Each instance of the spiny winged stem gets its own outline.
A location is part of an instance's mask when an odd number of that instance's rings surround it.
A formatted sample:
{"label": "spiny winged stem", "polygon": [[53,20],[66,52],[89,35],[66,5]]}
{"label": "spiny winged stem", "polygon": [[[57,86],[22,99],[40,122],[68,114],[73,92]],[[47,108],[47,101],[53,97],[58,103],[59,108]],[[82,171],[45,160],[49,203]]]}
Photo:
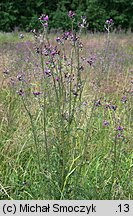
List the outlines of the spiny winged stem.
{"label": "spiny winged stem", "polygon": [[[81,103],[81,99],[83,91],[84,85],[83,86],[83,81],[81,79],[80,64],[80,54],[79,56],[80,52],[79,53],[80,49],[80,38],[83,28],[85,28],[86,24],[86,17],[84,16],[85,17],[80,17],[82,18],[82,22],[83,22],[80,27],[80,31],[78,37],[76,37],[76,33],[72,35],[74,35],[74,46],[75,54],[77,65],[76,84],[76,93],[73,104],[72,113],[72,118],[73,118],[75,110],[76,102],[77,102],[77,98],[79,99],[80,105]],[[73,20],[72,22],[72,33],[73,31]],[[79,97],[78,95],[79,93]],[[85,82],[84,83],[85,85]]]}
{"label": "spiny winged stem", "polygon": [[[72,28],[73,44],[71,48],[71,57],[70,72],[69,89],[69,112],[68,124],[67,141],[68,145],[70,142],[70,138],[71,126],[74,118],[75,108],[77,100],[77,96],[75,94],[75,97],[73,101],[72,94],[73,82],[72,78],[73,72],[73,67],[74,57],[78,58],[77,59],[77,71],[76,88],[76,94],[78,90],[78,84],[79,84],[81,80],[79,72],[80,63],[79,62],[79,44],[76,43],[76,33],[74,33],[73,27],[73,23],[74,21],[72,19]],[[62,199],[64,195],[65,187],[66,187],[69,175],[69,172],[68,174],[66,173],[65,175],[65,169],[64,162],[63,160],[62,175],[62,182],[61,199]],[[64,160],[68,159],[67,158],[66,156],[67,156],[65,152],[65,156],[63,153]],[[64,147],[63,147],[65,150],[65,143],[64,141]],[[69,147],[67,153],[68,152],[70,148]],[[77,50],[78,48],[78,52]]]}
{"label": "spiny winged stem", "polygon": [[[57,143],[59,143],[59,146],[56,147],[59,149],[60,159],[61,173],[62,178],[61,185],[65,184],[64,183],[64,181],[65,175],[64,177],[65,169],[65,145],[66,145],[65,141],[65,137],[64,120],[62,116],[63,109],[62,111],[62,101],[63,99],[63,104],[64,102],[63,98],[62,98],[64,93],[63,88],[63,79],[60,69],[59,69],[61,65],[61,58],[57,63],[57,65],[55,65],[54,61],[54,57],[53,57],[49,54],[48,56],[50,64],[49,65],[50,70],[52,71],[51,75],[52,77],[54,89],[56,97],[56,106],[58,117],[58,123],[54,124],[56,125],[56,128],[55,129],[59,137],[58,139],[59,139]],[[58,82],[55,77],[55,73],[53,71],[53,64],[57,74],[59,78]],[[46,40],[48,38],[47,36]]]}
{"label": "spiny winged stem", "polygon": [[[44,78],[43,88],[44,86],[43,97],[43,127],[44,131],[45,145],[47,155],[48,163],[50,166],[49,152],[47,140],[47,125],[46,127],[47,122],[47,118],[46,111],[47,113],[46,107],[47,109],[46,98],[46,89],[47,91],[46,87],[46,83]],[[44,74],[44,61],[43,57],[42,52],[43,45],[42,44],[40,56],[41,58],[41,65],[43,76]],[[47,34],[47,32],[45,28],[46,27],[44,27],[42,40],[44,44],[44,37],[48,37],[46,36]]]}
{"label": "spiny winged stem", "polygon": [[41,171],[41,164],[39,150],[38,146],[38,142],[37,137],[36,130],[33,119],[32,115],[25,102],[23,96],[22,97],[22,101],[25,109],[29,117],[31,125],[33,136],[36,150],[38,161],[39,170]]}
{"label": "spiny winged stem", "polygon": [[[71,113],[72,115],[71,111],[72,103],[72,79],[73,65],[73,49],[71,49],[71,63],[70,76],[69,91],[69,119],[68,124],[69,122],[69,127],[70,127],[72,120],[72,118]],[[68,130],[69,132],[69,129]]]}
{"label": "spiny winged stem", "polygon": [[[63,158],[62,163],[62,173],[61,190],[61,199],[62,199],[64,191],[66,185],[65,183],[66,179],[66,175],[65,170],[66,170],[65,165],[65,161],[68,160],[69,151],[69,147],[67,147],[67,152],[66,149],[66,145],[70,144],[70,134],[71,130],[70,128],[72,121],[72,81],[73,65],[73,47],[71,50],[71,65],[70,72],[69,89],[69,99],[68,103],[69,101],[68,108],[68,123],[67,136],[65,139],[64,134],[63,130],[62,132],[62,144],[63,144],[62,148],[61,157]],[[63,121],[65,120],[62,120],[61,122],[62,126],[64,125]],[[63,129],[65,132],[64,126]],[[66,143],[65,141],[66,138]]]}
{"label": "spiny winged stem", "polygon": [[[111,28],[113,24],[113,20],[111,19],[107,19],[109,20],[106,20],[104,27],[106,29],[107,33],[107,38],[105,42],[105,46],[104,59],[102,68],[102,72],[105,72],[103,73],[107,72],[107,83],[108,85],[109,77],[109,70],[110,62],[107,58],[109,53],[110,43],[111,39],[110,41],[110,36]],[[107,64],[106,62],[107,60]]]}
{"label": "spiny winged stem", "polygon": [[[77,38],[77,40],[74,44],[75,58],[76,56],[77,67],[76,82],[76,94],[74,98],[73,105],[73,107],[71,109],[71,118],[70,125],[72,121],[74,116],[76,104],[78,99],[79,99],[80,104],[81,104],[81,100],[83,89],[80,88],[82,88],[81,83],[81,79],[80,66],[80,62],[79,47],[79,38]],[[75,36],[75,41],[76,39],[76,34]],[[73,60],[73,57],[72,58]]]}
{"label": "spiny winged stem", "polygon": [[81,104],[82,89],[81,91],[82,88],[81,83],[81,77],[80,66],[80,62],[79,47],[79,39],[78,37],[75,49],[77,64],[77,77],[76,88],[78,93],[79,91],[79,100]]}
{"label": "spiny winged stem", "polygon": [[[72,121],[71,110],[72,95],[72,79],[73,65],[73,57],[74,59],[73,52],[73,46],[71,49],[71,63],[70,76],[69,91],[69,118],[68,125],[69,123],[68,128],[68,133],[70,130],[70,126]],[[73,26],[74,20],[72,20],[72,35],[74,35],[74,33]],[[74,42],[74,47],[75,45],[75,40]]]}
{"label": "spiny winged stem", "polygon": [[[73,120],[75,108],[76,100],[77,96],[75,96],[73,104],[73,108],[72,105],[72,78],[73,68],[74,56],[74,52],[76,57],[76,33],[75,33],[73,28],[74,20],[72,20],[72,28],[71,28],[73,39],[74,44],[72,45],[71,52],[71,63],[70,76],[69,91],[69,115],[68,128],[68,132],[70,132],[70,127]],[[76,85],[76,90],[77,88],[77,83]]]}

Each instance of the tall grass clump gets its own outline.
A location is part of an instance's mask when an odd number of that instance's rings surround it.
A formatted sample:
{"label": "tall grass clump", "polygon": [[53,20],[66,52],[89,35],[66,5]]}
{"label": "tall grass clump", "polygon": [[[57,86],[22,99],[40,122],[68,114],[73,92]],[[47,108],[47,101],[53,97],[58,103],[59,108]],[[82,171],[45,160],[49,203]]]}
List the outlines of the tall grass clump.
{"label": "tall grass clump", "polygon": [[[74,30],[75,13],[70,11],[68,15],[72,25],[71,30],[51,39],[48,33],[48,27],[49,17],[43,14],[39,19],[42,25],[42,32],[33,29],[34,42],[27,41],[25,45],[17,43],[16,60],[11,68],[12,74],[6,68],[3,72],[2,91],[1,95],[2,101],[1,127],[2,131],[1,142],[1,199],[132,199],[132,162],[131,139],[132,135],[131,106],[131,89],[126,89],[130,82],[130,62],[128,50],[121,61],[121,50],[120,48],[111,41],[110,30],[112,23],[112,18],[106,21],[107,38],[102,46],[95,53],[95,44],[92,48],[87,48],[88,39],[84,42],[82,38],[82,31],[86,25],[86,17],[82,16],[78,33]],[[6,87],[3,85],[9,80]],[[23,34],[19,36],[23,40]],[[121,62],[121,68],[118,67]],[[123,58],[125,62],[122,64]]]}

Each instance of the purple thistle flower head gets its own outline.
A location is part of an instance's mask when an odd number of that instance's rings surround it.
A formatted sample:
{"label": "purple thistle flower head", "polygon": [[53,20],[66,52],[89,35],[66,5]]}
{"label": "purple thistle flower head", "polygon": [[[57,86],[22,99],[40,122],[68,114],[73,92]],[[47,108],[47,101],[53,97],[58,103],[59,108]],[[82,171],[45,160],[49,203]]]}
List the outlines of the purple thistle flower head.
{"label": "purple thistle flower head", "polygon": [[39,19],[44,27],[47,27],[48,26],[48,22],[49,18],[48,15],[42,14]]}
{"label": "purple thistle flower head", "polygon": [[125,96],[123,96],[121,100],[122,103],[126,103],[127,101],[127,97]]}
{"label": "purple thistle flower head", "polygon": [[52,51],[51,54],[53,57],[56,53],[56,51]]}
{"label": "purple thistle flower head", "polygon": [[110,25],[114,23],[113,22],[112,18],[110,18],[106,20],[106,24]]}
{"label": "purple thistle flower head", "polygon": [[57,82],[58,80],[59,82],[59,77],[58,76],[55,78]]}
{"label": "purple thistle flower head", "polygon": [[44,18],[44,21],[48,21],[49,19],[48,15],[47,14]]}
{"label": "purple thistle flower head", "polygon": [[74,12],[70,10],[68,14],[69,18],[73,19],[72,18],[76,15],[75,14]]}
{"label": "purple thistle flower head", "polygon": [[40,92],[36,91],[38,92],[33,92],[34,96],[38,96],[42,93]]}
{"label": "purple thistle flower head", "polygon": [[49,19],[48,15],[42,14],[39,19],[39,20],[44,21],[46,21],[46,23]]}
{"label": "purple thistle flower head", "polygon": [[109,126],[109,122],[105,120],[103,122],[103,126]]}
{"label": "purple thistle flower head", "polygon": [[43,24],[46,28],[48,26],[48,22],[47,22]]}
{"label": "purple thistle flower head", "polygon": [[123,131],[123,127],[119,126],[117,128],[118,131]]}
{"label": "purple thistle flower head", "polygon": [[58,42],[62,41],[61,40],[60,37],[57,37],[56,40]]}
{"label": "purple thistle flower head", "polygon": [[95,106],[100,106],[101,104],[101,102],[99,98],[98,101],[95,102]]}
{"label": "purple thistle flower head", "polygon": [[114,22],[113,21],[112,18],[109,19],[110,23]]}
{"label": "purple thistle flower head", "polygon": [[68,38],[71,34],[71,32],[69,30],[68,32],[64,32],[63,36],[62,34],[62,39],[67,40]]}
{"label": "purple thistle flower head", "polygon": [[120,138],[121,136],[120,132],[119,134],[118,132],[117,137]]}

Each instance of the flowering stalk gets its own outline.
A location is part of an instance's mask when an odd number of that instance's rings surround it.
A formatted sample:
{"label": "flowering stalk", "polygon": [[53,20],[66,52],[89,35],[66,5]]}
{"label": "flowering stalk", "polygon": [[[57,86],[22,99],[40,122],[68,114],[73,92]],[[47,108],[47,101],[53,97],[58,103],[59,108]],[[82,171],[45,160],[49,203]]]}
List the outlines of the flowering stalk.
{"label": "flowering stalk", "polygon": [[113,20],[110,18],[111,19],[107,19],[104,26],[107,31],[108,35],[108,41],[109,39],[110,31],[113,24]]}
{"label": "flowering stalk", "polygon": [[23,96],[21,97],[22,99],[23,105],[29,117],[31,125],[33,136],[36,150],[38,161],[39,169],[41,172],[41,166],[40,155],[38,145],[38,141],[36,131],[36,127],[35,129],[34,123],[31,112],[29,110],[26,104]]}
{"label": "flowering stalk", "polygon": [[[43,92],[43,126],[44,130],[45,146],[47,154],[48,163],[50,166],[49,152],[47,140],[47,126],[46,128],[47,122],[47,113],[46,106],[47,108],[46,103],[46,83],[44,78],[43,85],[43,89],[44,87]],[[44,15],[44,13],[39,19],[43,27],[43,32],[41,44],[41,49],[40,54],[41,62],[42,74],[44,77],[44,72],[45,68],[44,66],[43,51],[43,47],[45,38],[47,38],[47,30],[48,22],[49,18],[48,15]],[[49,45],[49,40],[48,43]]]}

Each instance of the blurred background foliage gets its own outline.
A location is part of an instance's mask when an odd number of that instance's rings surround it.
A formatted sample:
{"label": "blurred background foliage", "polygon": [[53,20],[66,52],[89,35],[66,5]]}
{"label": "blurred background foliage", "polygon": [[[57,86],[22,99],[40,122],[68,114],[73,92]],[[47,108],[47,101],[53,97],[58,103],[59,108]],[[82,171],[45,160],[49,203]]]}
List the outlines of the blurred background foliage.
{"label": "blurred background foliage", "polygon": [[68,11],[71,10],[76,12],[75,25],[80,20],[80,16],[83,15],[87,16],[88,26],[88,30],[93,32],[96,31],[104,31],[104,26],[103,28],[105,22],[108,18],[112,18],[114,21],[114,28],[117,31],[123,30],[125,31],[129,30],[133,31],[133,0],[51,0],[53,1],[47,0],[0,0],[0,31],[10,32],[16,30],[22,30],[29,31],[34,28],[39,28],[39,24],[38,17],[43,13],[49,15],[50,20],[49,25],[49,29],[53,30],[53,31],[61,29],[69,29],[70,25],[70,21],[67,15]]}

